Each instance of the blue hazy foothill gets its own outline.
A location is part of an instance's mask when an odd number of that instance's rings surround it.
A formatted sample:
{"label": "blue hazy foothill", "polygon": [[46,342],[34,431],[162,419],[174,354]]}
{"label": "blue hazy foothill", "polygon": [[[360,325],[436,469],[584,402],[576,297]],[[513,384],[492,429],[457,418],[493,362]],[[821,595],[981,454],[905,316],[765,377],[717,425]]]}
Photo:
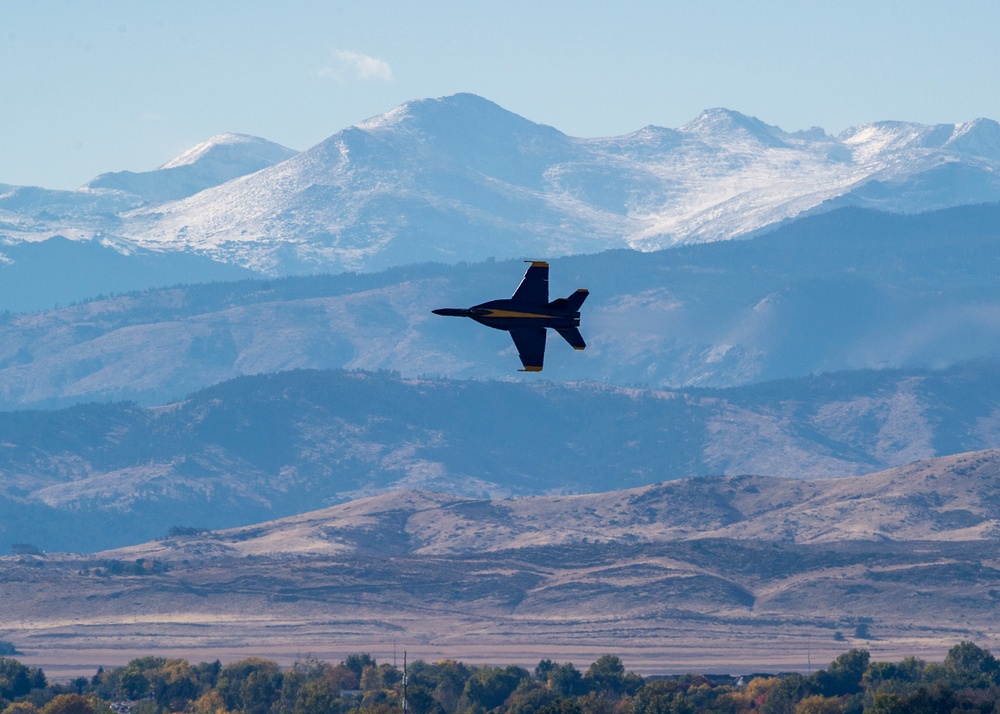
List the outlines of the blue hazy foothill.
{"label": "blue hazy foothill", "polygon": [[762,475],[821,478],[869,473],[910,462],[915,454],[930,456],[990,448],[989,428],[1000,408],[1000,367],[985,364],[960,366],[943,372],[886,370],[841,373],[717,390],[644,391],[599,385],[403,379],[385,372],[293,371],[236,379],[201,391],[167,408],[145,408],[129,403],[89,403],[60,410],[0,412],[0,472],[20,475],[0,493],[0,541],[32,543],[44,550],[95,550],[163,537],[173,525],[217,529],[277,518],[404,486],[472,496],[599,492],[700,475],[754,472],[755,459],[785,454]]}

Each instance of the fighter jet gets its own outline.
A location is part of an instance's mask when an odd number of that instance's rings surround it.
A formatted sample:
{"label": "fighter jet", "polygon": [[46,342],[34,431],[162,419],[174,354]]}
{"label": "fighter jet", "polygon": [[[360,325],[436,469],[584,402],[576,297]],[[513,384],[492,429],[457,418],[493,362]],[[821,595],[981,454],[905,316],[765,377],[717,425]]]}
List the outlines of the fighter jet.
{"label": "fighter jet", "polygon": [[522,372],[542,372],[546,338],[546,328],[554,328],[575,350],[583,350],[587,347],[578,328],[580,324],[580,308],[590,293],[587,289],[579,289],[566,298],[559,298],[550,302],[548,298],[548,263],[543,261],[524,261],[531,263],[518,287],[510,299],[493,300],[465,309],[445,308],[433,310],[437,315],[468,317],[483,325],[510,332],[523,366]]}

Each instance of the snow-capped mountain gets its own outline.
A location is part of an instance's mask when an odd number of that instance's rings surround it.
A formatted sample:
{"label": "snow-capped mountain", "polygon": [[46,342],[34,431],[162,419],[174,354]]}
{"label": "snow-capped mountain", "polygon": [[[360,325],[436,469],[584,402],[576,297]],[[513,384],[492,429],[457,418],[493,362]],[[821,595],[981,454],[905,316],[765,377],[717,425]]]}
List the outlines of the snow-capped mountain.
{"label": "snow-capped mountain", "polygon": [[[299,155],[262,140],[223,135],[195,148],[153,172],[105,174],[78,191],[83,208],[52,192],[61,210],[25,210],[16,188],[0,196],[0,242],[60,235],[76,238],[98,236],[117,246],[196,253],[270,274],[323,270],[370,269],[430,260],[453,262],[493,257],[556,256],[622,247],[644,250],[734,238],[806,213],[852,204],[903,213],[1000,200],[1000,125],[989,119],[933,126],[885,121],[853,128],[834,138],[818,128],[791,133],[728,109],[710,109],[677,130],[651,126],[621,137],[575,138],[523,118],[475,95],[460,95],[415,101],[341,131]],[[200,180],[209,187],[175,200],[161,200],[195,190]]]}
{"label": "snow-capped mountain", "polygon": [[153,171],[143,172],[122,171],[102,174],[85,184],[84,189],[114,189],[139,196],[149,201],[158,202],[181,199],[238,177],[250,174],[294,156],[297,152],[281,145],[257,137],[224,132],[190,149]]}

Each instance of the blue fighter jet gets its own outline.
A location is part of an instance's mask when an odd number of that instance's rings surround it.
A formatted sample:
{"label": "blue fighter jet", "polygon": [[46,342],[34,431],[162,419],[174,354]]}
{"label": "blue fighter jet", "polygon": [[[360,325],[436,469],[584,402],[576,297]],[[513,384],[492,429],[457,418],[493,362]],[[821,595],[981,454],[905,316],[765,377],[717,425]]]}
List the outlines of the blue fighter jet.
{"label": "blue fighter jet", "polygon": [[546,339],[546,328],[555,329],[575,350],[585,350],[586,344],[578,328],[580,324],[580,308],[590,293],[587,289],[579,289],[566,298],[559,298],[550,302],[548,298],[548,263],[541,261],[524,261],[531,263],[512,298],[486,302],[467,309],[444,308],[433,310],[437,315],[468,317],[483,325],[510,332],[523,366],[522,372],[542,372]]}

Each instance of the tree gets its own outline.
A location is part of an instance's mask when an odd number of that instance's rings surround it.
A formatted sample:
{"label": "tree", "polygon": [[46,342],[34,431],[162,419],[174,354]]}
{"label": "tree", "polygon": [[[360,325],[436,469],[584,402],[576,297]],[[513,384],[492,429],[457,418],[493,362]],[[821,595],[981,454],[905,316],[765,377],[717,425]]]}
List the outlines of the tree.
{"label": "tree", "polygon": [[477,705],[488,711],[501,706],[514,691],[522,680],[530,676],[527,671],[520,667],[513,665],[505,667],[484,667],[475,671],[466,683],[463,693],[463,698],[467,700],[470,705]]}
{"label": "tree", "polygon": [[282,674],[276,662],[257,657],[250,657],[225,666],[220,672],[217,689],[228,709],[241,711],[247,714],[268,714],[281,689]]}
{"label": "tree", "polygon": [[366,667],[377,667],[376,660],[367,653],[361,654],[349,654],[342,663],[345,667],[355,674],[359,684],[363,672]]}
{"label": "tree", "polygon": [[437,702],[431,689],[422,685],[408,686],[407,693],[407,699],[408,709],[415,714],[436,714],[443,711],[441,705]]}
{"label": "tree", "polygon": [[17,660],[5,657],[0,657],[0,699],[11,700],[29,693],[33,689],[39,689],[47,686],[43,670],[29,668]]}
{"label": "tree", "polygon": [[804,696],[806,688],[806,680],[801,675],[793,674],[782,678],[767,678],[764,682],[774,682],[771,686],[767,687],[766,693],[759,707],[760,714],[793,714],[796,705]]}
{"label": "tree", "polygon": [[632,702],[632,714],[668,714],[673,708],[680,691],[680,687],[676,681],[664,679],[647,682],[637,693]]}
{"label": "tree", "polygon": [[540,660],[534,671],[534,677],[544,682],[548,680],[550,671],[557,665],[550,659]]}
{"label": "tree", "polygon": [[907,714],[908,709],[901,698],[897,694],[891,693],[880,693],[874,695],[871,707],[867,710],[872,714]]}
{"label": "tree", "polygon": [[814,680],[823,695],[830,697],[855,694],[862,690],[862,680],[870,660],[870,653],[865,650],[853,649],[836,658],[826,670],[822,670],[813,675]]}
{"label": "tree", "polygon": [[201,686],[193,669],[187,661],[182,659],[172,659],[164,662],[160,667],[148,669],[144,673],[149,683],[149,692],[160,706],[173,711],[179,711],[185,709],[189,703],[201,694]]}
{"label": "tree", "polygon": [[191,714],[230,714],[225,706],[225,703],[219,693],[213,689],[205,693],[191,704],[190,710]]}
{"label": "tree", "polygon": [[549,689],[559,697],[573,697],[581,695],[585,692],[585,687],[582,674],[571,662],[562,665],[554,664],[548,673],[547,684]]}
{"label": "tree", "polygon": [[625,669],[621,659],[614,655],[603,655],[591,665],[585,676],[588,689],[605,694],[620,695],[624,690]]}
{"label": "tree", "polygon": [[41,709],[41,714],[95,714],[95,710],[91,702],[81,695],[73,693],[68,694],[60,694],[55,697]]}
{"label": "tree", "polygon": [[507,698],[503,707],[505,714],[536,714],[554,701],[557,697],[544,685],[531,677],[522,680],[512,694]]}
{"label": "tree", "polygon": [[840,698],[827,698],[820,695],[813,695],[800,700],[796,705],[794,710],[795,714],[841,714],[845,711],[843,703]]}
{"label": "tree", "polygon": [[6,707],[0,714],[39,714],[39,709],[32,703],[24,701],[15,702]]}
{"label": "tree", "polygon": [[956,679],[958,684],[965,686],[987,686],[992,683],[1000,682],[1000,662],[987,650],[979,647],[971,642],[963,641],[949,650],[942,664],[943,668]]}

